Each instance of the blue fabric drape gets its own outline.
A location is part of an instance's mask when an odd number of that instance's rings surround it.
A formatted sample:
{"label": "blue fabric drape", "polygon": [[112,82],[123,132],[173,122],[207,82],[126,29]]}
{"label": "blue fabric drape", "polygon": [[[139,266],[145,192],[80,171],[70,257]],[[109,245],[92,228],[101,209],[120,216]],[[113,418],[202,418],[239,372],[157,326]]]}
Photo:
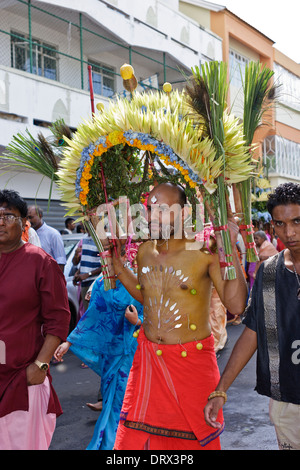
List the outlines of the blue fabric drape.
{"label": "blue fabric drape", "polygon": [[125,317],[125,308],[131,304],[137,308],[140,320],[143,321],[142,305],[134,299],[130,295],[119,281],[116,282],[116,288],[108,291],[104,290],[102,275],[95,281],[88,309],[69,336],[68,341],[73,344],[69,349],[96,373],[101,377],[101,392],[103,400],[103,409],[96,424],[93,437],[87,448],[89,450],[111,450],[114,444],[122,403],[125,392],[128,376],[137,346],[137,340],[132,336],[136,328]]}

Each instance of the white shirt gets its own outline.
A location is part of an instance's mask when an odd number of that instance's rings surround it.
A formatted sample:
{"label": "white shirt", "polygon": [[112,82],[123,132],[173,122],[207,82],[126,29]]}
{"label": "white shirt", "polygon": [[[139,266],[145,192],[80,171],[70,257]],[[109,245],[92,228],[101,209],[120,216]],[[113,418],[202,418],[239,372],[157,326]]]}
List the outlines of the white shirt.
{"label": "white shirt", "polygon": [[29,238],[28,242],[36,246],[41,247],[40,239],[39,238],[36,231],[31,227],[29,227],[28,234]]}
{"label": "white shirt", "polygon": [[43,222],[42,226],[36,230],[39,237],[42,249],[52,256],[58,264],[62,265],[66,265],[66,256],[63,242],[62,238],[60,234],[57,230]]}

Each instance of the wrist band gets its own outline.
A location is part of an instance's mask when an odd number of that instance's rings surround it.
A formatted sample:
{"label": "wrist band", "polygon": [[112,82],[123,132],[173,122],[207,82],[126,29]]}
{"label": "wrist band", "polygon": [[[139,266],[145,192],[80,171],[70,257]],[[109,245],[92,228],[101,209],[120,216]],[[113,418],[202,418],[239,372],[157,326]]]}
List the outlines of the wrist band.
{"label": "wrist band", "polygon": [[135,325],[133,326],[137,326],[140,320],[139,317]]}
{"label": "wrist band", "polygon": [[220,267],[223,268],[230,267],[234,266],[233,262],[220,262]]}
{"label": "wrist band", "polygon": [[215,227],[213,227],[213,229],[215,232],[222,231],[224,230],[225,232],[228,228],[228,226],[226,223],[226,225]]}
{"label": "wrist band", "polygon": [[224,404],[225,404],[227,400],[227,396],[226,392],[221,391],[217,390],[213,392],[209,395],[208,400],[210,400],[216,397],[222,397],[224,400]]}
{"label": "wrist band", "polygon": [[111,252],[108,250],[101,252],[100,253],[101,258],[111,258]]}

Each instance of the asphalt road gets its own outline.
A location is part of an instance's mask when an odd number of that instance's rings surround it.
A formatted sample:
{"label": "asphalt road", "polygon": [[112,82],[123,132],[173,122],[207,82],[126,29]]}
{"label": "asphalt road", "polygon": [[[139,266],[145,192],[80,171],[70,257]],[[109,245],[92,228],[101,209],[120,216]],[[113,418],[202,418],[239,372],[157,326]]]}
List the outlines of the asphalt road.
{"label": "asphalt road", "polygon": [[[58,418],[57,425],[49,450],[84,450],[90,442],[99,413],[92,411],[86,406],[86,402],[96,402],[101,379],[91,369],[82,369],[80,360],[69,351],[62,364],[51,366],[51,371],[54,386],[59,397],[63,410],[63,415]],[[228,400],[224,408],[224,414],[226,426],[221,438],[222,450],[278,450],[274,428],[270,422],[268,412],[269,399],[259,395],[254,391],[255,383],[255,355],[244,369],[228,391]],[[221,373],[226,364],[235,343],[244,328],[242,325],[234,326],[230,324],[227,328],[228,334],[228,341],[225,347],[221,352],[218,361]]]}
{"label": "asphalt road", "polygon": [[[222,450],[257,450],[261,451],[272,450],[278,450],[276,435],[274,428],[269,419],[269,398],[258,394],[254,389],[256,384],[256,353],[236,379],[228,391],[228,399],[224,408],[225,429],[221,437],[221,442]],[[244,326],[242,325],[237,326],[227,325],[228,337],[228,343],[221,353],[218,362],[221,373],[222,372],[229,358],[234,345],[239,336],[243,330]]]}

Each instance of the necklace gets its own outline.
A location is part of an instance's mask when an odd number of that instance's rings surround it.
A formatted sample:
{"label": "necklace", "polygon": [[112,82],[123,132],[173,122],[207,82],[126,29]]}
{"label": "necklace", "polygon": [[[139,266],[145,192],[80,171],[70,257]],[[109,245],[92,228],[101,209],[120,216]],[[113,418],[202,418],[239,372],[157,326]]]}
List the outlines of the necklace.
{"label": "necklace", "polygon": [[298,284],[297,297],[299,301],[300,299],[300,281],[299,276],[296,270],[294,262],[292,257],[291,255],[291,259],[293,266],[294,273],[296,277]]}

